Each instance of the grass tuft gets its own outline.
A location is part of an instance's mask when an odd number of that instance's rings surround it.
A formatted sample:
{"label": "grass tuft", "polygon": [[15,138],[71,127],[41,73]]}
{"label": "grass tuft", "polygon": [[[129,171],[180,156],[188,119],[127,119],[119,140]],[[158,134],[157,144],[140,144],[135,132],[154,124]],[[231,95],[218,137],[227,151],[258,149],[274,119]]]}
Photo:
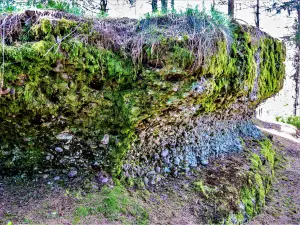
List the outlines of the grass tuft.
{"label": "grass tuft", "polygon": [[79,206],[75,210],[73,214],[75,219],[79,221],[90,215],[102,215],[106,218],[108,218],[111,222],[116,221],[120,221],[123,223],[144,224],[148,224],[149,217],[147,211],[137,203],[137,201],[132,197],[129,194],[123,186],[117,186],[112,188],[108,187],[103,187],[100,193],[93,193],[89,194],[80,201]]}

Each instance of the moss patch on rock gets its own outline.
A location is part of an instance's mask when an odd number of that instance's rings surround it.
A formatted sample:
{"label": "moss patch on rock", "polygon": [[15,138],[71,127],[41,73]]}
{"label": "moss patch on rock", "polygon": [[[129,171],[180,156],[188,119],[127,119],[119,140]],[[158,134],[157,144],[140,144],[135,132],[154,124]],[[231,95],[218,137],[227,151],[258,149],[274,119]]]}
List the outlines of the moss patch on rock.
{"label": "moss patch on rock", "polygon": [[[172,120],[172,112],[181,114],[182,118],[195,118],[211,113],[218,115],[224,115],[224,119],[229,119],[236,115],[251,115],[257,104],[279,91],[282,86],[284,75],[284,63],[285,51],[282,43],[262,32],[257,38],[255,28],[234,24],[232,45],[228,44],[225,37],[218,31],[218,37],[213,43],[215,54],[199,56],[199,41],[196,49],[191,48],[193,40],[188,32],[176,38],[162,33],[152,42],[153,36],[148,39],[139,39],[139,49],[131,42],[122,45],[122,29],[108,20],[94,22],[71,17],[67,19],[61,14],[50,14],[45,12],[32,16],[32,12],[25,12],[20,18],[21,29],[7,37],[4,50],[4,86],[11,89],[10,94],[0,96],[1,145],[0,150],[0,174],[38,173],[55,175],[57,169],[67,176],[70,170],[83,174],[93,170],[104,170],[112,174],[115,179],[122,177],[123,165],[129,151],[140,142],[140,136],[156,118],[164,118],[166,124]],[[137,36],[151,32],[146,28],[140,28],[138,21],[126,20],[121,25]],[[104,28],[99,27],[103,23],[114,31],[114,39],[109,39]],[[139,50],[137,59],[132,55]],[[261,62],[257,63],[256,54]],[[230,115],[223,112],[233,111]]]}

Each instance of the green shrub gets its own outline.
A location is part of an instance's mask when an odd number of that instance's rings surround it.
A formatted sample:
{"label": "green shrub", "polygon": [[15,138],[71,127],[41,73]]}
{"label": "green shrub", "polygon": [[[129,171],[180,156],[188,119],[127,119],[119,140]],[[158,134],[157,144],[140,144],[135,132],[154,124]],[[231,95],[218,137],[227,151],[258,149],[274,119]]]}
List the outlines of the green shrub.
{"label": "green shrub", "polygon": [[279,122],[281,122],[289,124],[294,126],[298,128],[299,130],[300,128],[300,117],[298,116],[290,116],[286,118],[279,116],[280,117],[276,117],[276,120]]}

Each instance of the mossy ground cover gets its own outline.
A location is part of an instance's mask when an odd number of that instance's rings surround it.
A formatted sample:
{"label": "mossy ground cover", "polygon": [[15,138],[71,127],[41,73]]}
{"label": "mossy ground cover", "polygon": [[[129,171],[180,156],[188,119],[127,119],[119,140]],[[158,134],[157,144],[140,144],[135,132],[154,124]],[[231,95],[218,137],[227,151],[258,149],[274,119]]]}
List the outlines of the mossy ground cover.
{"label": "mossy ground cover", "polygon": [[[4,210],[7,207],[13,210],[11,211],[6,211],[1,215],[0,220],[1,224],[17,224],[21,223],[28,224],[75,224],[142,224],[149,224],[149,216],[147,210],[139,204],[138,200],[130,194],[131,193],[122,186],[108,187],[103,187],[101,191],[96,191],[86,194],[84,191],[76,190],[71,191],[67,189],[57,189],[51,191],[45,187],[29,187],[41,196],[32,196],[25,194],[16,198],[13,198],[4,200],[9,202],[13,199],[22,204],[25,199],[27,200],[27,208],[20,207],[18,213],[12,208],[16,207],[13,204],[9,206],[4,206]],[[23,188],[30,188],[23,183]],[[26,193],[31,192],[29,189]]]}
{"label": "mossy ground cover", "polygon": [[[280,42],[262,33],[256,37],[252,28],[234,24],[230,30],[217,22],[196,11],[187,10],[187,12],[177,17],[188,29],[179,36],[171,36],[163,31],[163,23],[171,23],[170,17],[146,18],[142,23],[151,24],[150,28],[141,27],[141,22],[128,20],[121,24],[103,20],[113,28],[108,32],[115,32],[108,35],[89,20],[74,19],[66,14],[51,12],[26,12],[20,16],[21,29],[15,30],[7,36],[4,48],[4,88],[10,89],[10,94],[1,96],[0,100],[1,136],[0,165],[2,173],[13,175],[23,173],[42,173],[46,170],[56,169],[63,170],[74,166],[83,171],[91,167],[94,162],[118,179],[121,175],[123,161],[128,151],[138,139],[139,132],[135,129],[146,120],[162,115],[166,112],[194,105],[200,106],[195,115],[200,116],[209,112],[221,113],[242,98],[248,98],[254,89],[256,76],[258,79],[258,93],[255,102],[247,101],[250,110],[263,100],[277,92],[281,87],[284,75],[284,48]],[[198,36],[192,40],[190,32],[197,24],[189,22],[191,17],[204,21],[217,29],[216,38],[204,50],[201,46],[206,37]],[[60,164],[61,159],[53,150],[59,145],[67,143],[58,142],[56,136],[63,132],[75,137],[65,153],[67,160]],[[210,80],[207,88],[192,95],[196,82],[202,79]],[[122,41],[128,35],[140,38],[144,36],[149,39],[129,39],[125,45]],[[105,135],[109,135],[109,145],[101,144]],[[254,55],[260,51],[260,65],[256,63]],[[36,21],[24,22],[28,16],[41,19]],[[128,31],[121,33],[119,26],[128,26]],[[68,160],[75,154],[80,155],[77,161]],[[258,65],[263,72],[259,75],[254,74]],[[231,45],[225,38],[232,38]],[[213,53],[208,54],[210,46]],[[140,43],[136,47],[131,43]],[[227,31],[225,36],[221,33]]]}

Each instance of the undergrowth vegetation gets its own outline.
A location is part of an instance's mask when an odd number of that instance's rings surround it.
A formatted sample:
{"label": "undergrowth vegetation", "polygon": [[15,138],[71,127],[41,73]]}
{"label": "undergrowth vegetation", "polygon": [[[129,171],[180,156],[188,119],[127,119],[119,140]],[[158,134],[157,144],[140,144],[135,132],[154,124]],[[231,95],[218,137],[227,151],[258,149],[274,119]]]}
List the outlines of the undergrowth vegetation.
{"label": "undergrowth vegetation", "polygon": [[82,223],[85,219],[85,217],[92,215],[96,216],[101,219],[101,217],[109,219],[110,222],[119,221],[123,224],[137,224],[144,225],[148,224],[149,216],[147,211],[141,206],[137,202],[133,197],[130,197],[127,191],[123,186],[117,186],[112,188],[106,187],[103,188],[100,193],[91,193],[84,197],[79,201],[77,206],[73,214],[73,223],[75,224]]}
{"label": "undergrowth vegetation", "polygon": [[281,117],[276,117],[276,120],[279,122],[281,122],[289,124],[294,126],[298,128],[299,130],[300,128],[300,117],[298,116],[290,116],[286,118],[279,116]]}

